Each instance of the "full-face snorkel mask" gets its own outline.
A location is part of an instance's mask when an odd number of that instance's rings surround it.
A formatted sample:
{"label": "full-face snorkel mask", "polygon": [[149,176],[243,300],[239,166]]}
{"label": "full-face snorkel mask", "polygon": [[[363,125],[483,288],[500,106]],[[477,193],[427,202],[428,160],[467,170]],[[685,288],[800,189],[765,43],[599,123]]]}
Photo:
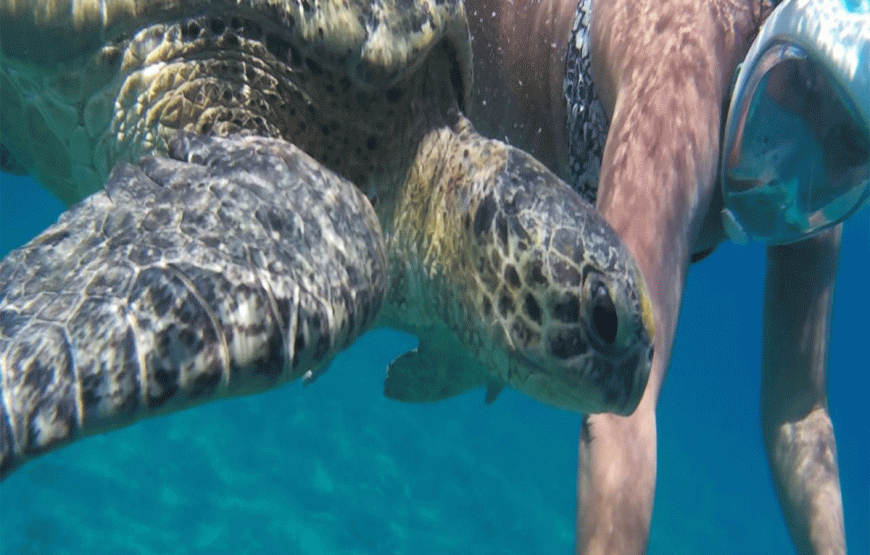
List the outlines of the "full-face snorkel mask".
{"label": "full-face snorkel mask", "polygon": [[742,244],[753,238],[772,245],[800,240],[841,222],[870,200],[870,0],[786,0],[766,20],[738,72],[726,124],[722,155],[723,224],[731,239]]}

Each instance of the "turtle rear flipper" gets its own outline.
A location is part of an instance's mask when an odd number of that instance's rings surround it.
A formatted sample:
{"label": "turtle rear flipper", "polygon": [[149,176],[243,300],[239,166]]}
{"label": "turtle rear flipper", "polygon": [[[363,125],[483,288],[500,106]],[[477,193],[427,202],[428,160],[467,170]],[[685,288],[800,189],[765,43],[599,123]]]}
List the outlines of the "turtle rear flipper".
{"label": "turtle rear flipper", "polygon": [[490,379],[480,364],[470,356],[468,351],[447,329],[428,329],[416,348],[397,357],[388,367],[384,385],[384,393],[388,398],[404,402],[435,402],[447,399],[473,388],[487,384]]}
{"label": "turtle rear flipper", "polygon": [[145,158],[137,167],[122,163],[114,169],[104,190],[65,212],[57,224],[5,259],[0,266],[0,407],[0,477],[22,462],[85,435],[129,424],[142,417],[176,410],[211,399],[256,392],[299,377],[311,378],[370,325],[382,302],[389,274],[380,226],[368,199],[354,186],[284,141],[251,137],[182,139],[171,148],[171,158]]}

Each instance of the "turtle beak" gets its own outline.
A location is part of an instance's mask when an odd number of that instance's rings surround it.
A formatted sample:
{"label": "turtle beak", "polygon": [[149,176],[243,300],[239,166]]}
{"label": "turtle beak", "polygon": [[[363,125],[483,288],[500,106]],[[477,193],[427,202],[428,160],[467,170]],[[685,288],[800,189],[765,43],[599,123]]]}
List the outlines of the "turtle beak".
{"label": "turtle beak", "polygon": [[636,306],[637,312],[635,318],[627,318],[622,320],[627,323],[627,329],[620,330],[620,334],[636,346],[634,350],[617,364],[616,374],[621,375],[625,383],[632,383],[627,391],[627,395],[622,406],[616,409],[617,414],[628,416],[634,412],[643,396],[650,373],[654,353],[655,323],[651,300],[642,274],[632,261],[634,267],[632,272],[638,297]]}
{"label": "turtle beak", "polygon": [[654,347],[651,340],[646,348],[639,348],[630,356],[625,359],[617,368],[617,373],[625,376],[626,381],[630,381],[631,385],[624,403],[619,407],[615,409],[615,413],[624,416],[628,416],[632,414],[639,404],[644,394],[650,373],[651,365],[654,354]]}

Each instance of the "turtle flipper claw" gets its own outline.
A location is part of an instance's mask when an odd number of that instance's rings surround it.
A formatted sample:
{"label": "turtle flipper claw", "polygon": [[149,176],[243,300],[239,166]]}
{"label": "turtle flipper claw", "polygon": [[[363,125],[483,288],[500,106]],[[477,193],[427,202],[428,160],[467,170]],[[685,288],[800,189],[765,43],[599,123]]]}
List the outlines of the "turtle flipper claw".
{"label": "turtle flipper claw", "polygon": [[176,410],[211,399],[260,391],[297,377],[314,375],[368,327],[380,308],[389,278],[381,227],[368,200],[357,188],[284,141],[253,137],[211,138],[184,136],[172,146],[171,158],[145,158],[138,166],[118,164],[103,190],[68,210],[55,225],[0,263],[0,477],[24,461],[84,435],[129,424],[144,416]]}

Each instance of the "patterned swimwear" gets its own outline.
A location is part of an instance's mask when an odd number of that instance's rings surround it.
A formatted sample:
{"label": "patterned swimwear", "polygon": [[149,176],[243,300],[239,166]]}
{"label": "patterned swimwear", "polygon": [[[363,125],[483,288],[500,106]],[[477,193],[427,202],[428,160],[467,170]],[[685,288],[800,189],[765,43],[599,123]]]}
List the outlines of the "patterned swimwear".
{"label": "patterned swimwear", "polygon": [[[569,166],[570,184],[578,193],[594,205],[597,197],[598,182],[602,157],[610,122],[601,102],[595,91],[592,78],[589,33],[592,21],[592,0],[579,0],[572,27],[572,31],[566,55],[566,69],[563,91],[566,102],[567,116],[566,127],[569,139]],[[768,13],[779,4],[781,0],[748,0],[752,2],[761,2],[757,8],[759,13]]]}
{"label": "patterned swimwear", "polygon": [[592,0],[580,0],[574,18],[571,37],[566,55],[566,71],[563,90],[567,105],[567,129],[569,140],[569,161],[570,183],[577,192],[594,205],[596,200],[598,181],[604,145],[609,127],[609,121],[602,104],[594,90],[591,71],[589,32],[591,21]]}

